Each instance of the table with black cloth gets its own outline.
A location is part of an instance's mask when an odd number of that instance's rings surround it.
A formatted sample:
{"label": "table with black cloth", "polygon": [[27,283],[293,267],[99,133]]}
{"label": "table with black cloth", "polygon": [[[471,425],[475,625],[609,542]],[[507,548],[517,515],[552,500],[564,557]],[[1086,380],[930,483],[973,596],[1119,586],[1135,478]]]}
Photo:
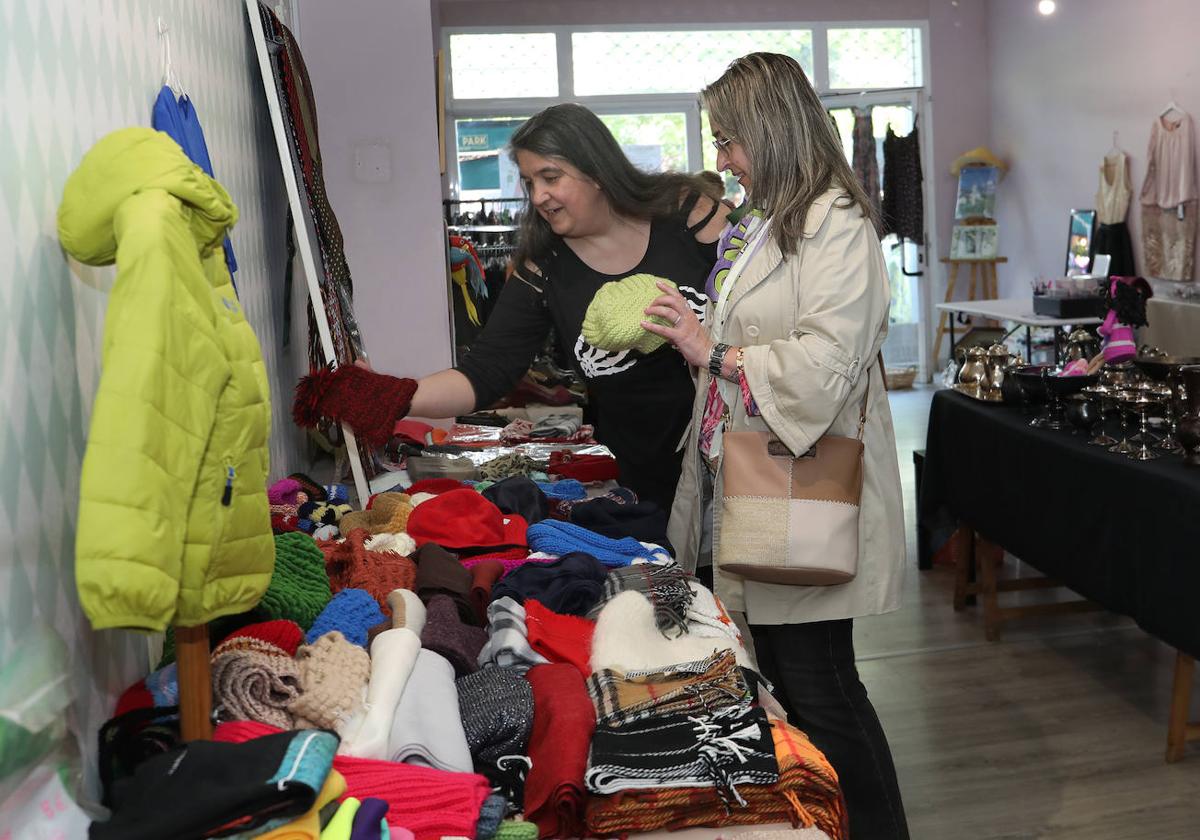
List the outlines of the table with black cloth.
{"label": "table with black cloth", "polygon": [[[950,390],[941,390],[932,399],[918,506],[918,527],[924,530],[934,548],[958,526],[964,526],[1105,609],[1132,617],[1142,629],[1178,650],[1188,665],[1189,688],[1191,663],[1200,653],[1200,622],[1197,618],[1200,581],[1200,469],[1184,466],[1181,456],[1168,454],[1152,461],[1137,461],[1085,443],[1088,438],[1070,431],[1032,428],[1029,415],[1018,407],[980,402]],[[1176,667],[1177,693],[1181,675]]]}

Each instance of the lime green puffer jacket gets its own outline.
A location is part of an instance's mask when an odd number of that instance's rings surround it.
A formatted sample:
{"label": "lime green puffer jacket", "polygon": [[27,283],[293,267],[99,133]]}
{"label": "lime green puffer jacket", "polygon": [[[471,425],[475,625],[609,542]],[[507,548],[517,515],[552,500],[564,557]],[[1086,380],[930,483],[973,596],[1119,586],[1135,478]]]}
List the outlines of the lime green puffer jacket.
{"label": "lime green puffer jacket", "polygon": [[237,221],[237,209],[222,186],[202,172],[166,134],[142,127],[115,131],[97,142],[67,181],[58,216],[60,242],[70,255],[89,265],[117,264],[118,272],[107,309],[99,386],[94,403],[82,472],[76,546],[76,583],[83,608],[96,629],[116,627],[161,631],[168,625],[191,626],[254,608],[268,586],[274,565],[274,548],[265,489],[268,463],[269,391],[259,344],[240,306],[220,247],[224,234]]}

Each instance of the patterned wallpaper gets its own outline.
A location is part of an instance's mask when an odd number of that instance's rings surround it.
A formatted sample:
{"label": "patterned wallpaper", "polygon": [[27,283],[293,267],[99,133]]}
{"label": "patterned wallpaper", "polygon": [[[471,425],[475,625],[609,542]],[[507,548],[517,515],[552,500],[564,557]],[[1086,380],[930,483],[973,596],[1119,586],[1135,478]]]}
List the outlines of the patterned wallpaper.
{"label": "patterned wallpaper", "polygon": [[[174,66],[204,125],[216,174],[240,208],[241,220],[231,235],[239,263],[237,281],[245,311],[258,335],[273,383],[272,477],[303,468],[303,441],[288,417],[289,396],[303,352],[304,317],[293,317],[291,345],[282,347],[285,194],[242,0],[0,0],[0,547],[0,662],[36,620],[55,627],[73,653],[74,728],[92,754],[97,727],[110,713],[114,696],[146,670],[150,639],[124,632],[93,633],[79,610],[74,588],[73,547],[80,470],[92,399],[96,390],[105,305],[116,272],[82,266],[64,258],[55,233],[55,215],[65,178],[96,139],[119,127],[149,124],[151,106],[163,80],[156,21],[161,17],[169,28]],[[304,301],[303,275],[298,273],[295,300]]]}

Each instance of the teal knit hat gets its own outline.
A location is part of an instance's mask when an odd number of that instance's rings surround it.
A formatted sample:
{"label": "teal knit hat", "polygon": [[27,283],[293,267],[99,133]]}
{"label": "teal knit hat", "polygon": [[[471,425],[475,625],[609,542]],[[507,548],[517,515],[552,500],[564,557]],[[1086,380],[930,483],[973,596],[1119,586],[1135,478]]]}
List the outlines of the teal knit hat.
{"label": "teal knit hat", "polygon": [[275,536],[275,567],[269,586],[258,607],[258,611],[271,619],[290,619],[307,631],[332,597],[329,580],[325,568],[324,554],[309,535],[302,532],[288,532]]}
{"label": "teal knit hat", "polygon": [[644,311],[663,292],[655,285],[658,280],[676,286],[672,281],[650,274],[633,274],[621,280],[603,284],[595,295],[585,314],[582,327],[583,338],[591,345],[603,350],[617,352],[633,349],[647,355],[666,343],[664,338],[646,330],[641,325],[642,320],[649,320],[662,326],[672,326],[671,322],[658,316],[647,317]]}

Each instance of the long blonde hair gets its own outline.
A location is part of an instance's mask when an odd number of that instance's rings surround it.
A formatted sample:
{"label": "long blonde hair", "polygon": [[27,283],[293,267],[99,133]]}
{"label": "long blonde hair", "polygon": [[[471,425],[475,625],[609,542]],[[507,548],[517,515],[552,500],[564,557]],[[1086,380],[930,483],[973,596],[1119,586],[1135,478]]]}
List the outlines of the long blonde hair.
{"label": "long blonde hair", "polygon": [[816,199],[833,186],[845,192],[842,206],[858,206],[864,217],[873,220],[871,204],[847,162],[833,124],[800,65],[790,56],[772,53],[753,53],[734,60],[722,76],[700,93],[712,121],[744,148],[751,163],[751,186],[748,200],[772,219],[772,233],[784,255],[793,254],[803,232],[807,213]]}

